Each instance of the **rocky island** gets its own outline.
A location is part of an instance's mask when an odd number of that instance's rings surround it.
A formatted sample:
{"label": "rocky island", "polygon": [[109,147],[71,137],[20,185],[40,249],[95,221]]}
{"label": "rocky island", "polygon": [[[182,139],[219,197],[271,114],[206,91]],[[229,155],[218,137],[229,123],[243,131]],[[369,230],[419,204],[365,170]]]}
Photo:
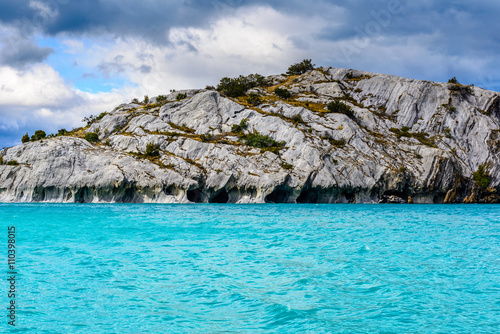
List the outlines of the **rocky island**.
{"label": "rocky island", "polygon": [[223,78],[217,88],[175,91],[168,94],[120,105],[113,110],[87,119],[86,127],[47,136],[39,135],[23,138],[23,144],[0,150],[0,202],[65,202],[246,203],[496,203],[500,202],[500,93],[461,84],[455,79],[442,83],[409,79],[388,75],[328,67],[308,68],[311,62],[304,61],[302,71],[298,63],[291,66],[287,74],[265,77],[258,75]]}

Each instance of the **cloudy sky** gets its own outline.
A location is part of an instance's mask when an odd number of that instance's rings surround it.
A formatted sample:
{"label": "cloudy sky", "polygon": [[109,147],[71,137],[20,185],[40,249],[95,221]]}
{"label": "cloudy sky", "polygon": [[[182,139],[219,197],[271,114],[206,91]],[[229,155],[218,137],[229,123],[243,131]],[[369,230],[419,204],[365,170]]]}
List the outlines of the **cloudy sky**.
{"label": "cloudy sky", "polygon": [[418,0],[339,0],[321,1],[276,0],[264,1],[229,0],[202,1],[198,0],[0,0],[0,147],[18,144],[23,133],[41,129],[49,133],[82,125],[81,119],[85,116],[111,110],[114,106],[132,99],[168,93],[170,89],[202,88],[208,85],[216,85],[221,77],[253,73],[267,75],[285,72],[290,64],[310,57],[316,65],[359,69],[427,80],[446,81],[454,75],[462,82],[500,91],[500,19],[500,0]]}

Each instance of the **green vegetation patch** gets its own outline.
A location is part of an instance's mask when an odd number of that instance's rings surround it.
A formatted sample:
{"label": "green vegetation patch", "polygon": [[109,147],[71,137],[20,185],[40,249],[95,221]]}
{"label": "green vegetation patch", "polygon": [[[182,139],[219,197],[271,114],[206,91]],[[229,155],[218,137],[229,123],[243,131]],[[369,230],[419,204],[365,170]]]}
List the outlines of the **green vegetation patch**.
{"label": "green vegetation patch", "polygon": [[239,125],[233,125],[231,129],[231,132],[237,134],[241,133],[248,128],[248,119],[242,119]]}
{"label": "green vegetation patch", "polygon": [[187,94],[185,93],[178,93],[176,96],[176,100],[179,100],[177,101],[185,99],[187,96]]}
{"label": "green vegetation patch", "polygon": [[487,164],[482,164],[478,166],[478,170],[477,171],[473,173],[474,179],[476,183],[480,188],[483,191],[488,187],[491,181],[491,177],[490,176],[486,171]]}
{"label": "green vegetation patch", "polygon": [[172,128],[188,133],[193,133],[196,131],[193,129],[188,127],[184,124],[185,125],[180,126],[172,122],[168,122],[168,123]]}
{"label": "green vegetation patch", "polygon": [[28,133],[26,133],[22,138],[22,140],[21,138],[22,143],[26,143],[30,141],[30,137]]}
{"label": "green vegetation patch", "polygon": [[156,99],[156,103],[157,101],[158,103],[167,101],[167,96],[163,95],[158,95]]}
{"label": "green vegetation patch", "polygon": [[256,106],[260,104],[261,103],[261,99],[259,95],[257,93],[253,92],[249,93],[246,99],[247,103],[253,106]]}
{"label": "green vegetation patch", "polygon": [[236,78],[232,78],[226,77],[222,78],[216,89],[221,93],[229,97],[237,97],[246,95],[246,91],[252,88],[257,87],[265,87],[269,85],[267,79],[263,76],[259,74],[250,74],[252,75],[244,76],[240,75],[240,76]]}
{"label": "green vegetation patch", "polygon": [[346,115],[350,118],[354,118],[355,116],[353,111],[351,107],[340,101],[336,100],[327,104],[327,106],[328,112],[335,113],[341,113]]}
{"label": "green vegetation patch", "polygon": [[288,163],[284,161],[282,162],[281,163],[281,167],[286,170],[293,170],[294,168],[294,166],[293,165]]}
{"label": "green vegetation patch", "polygon": [[46,133],[42,130],[36,130],[34,134],[31,138],[30,140],[33,141],[35,141],[43,139],[46,137]]}
{"label": "green vegetation patch", "polygon": [[153,143],[153,142],[146,144],[146,148],[144,156],[149,157],[156,157],[160,155],[159,146],[159,145]]}
{"label": "green vegetation patch", "polygon": [[346,143],[345,139],[335,139],[331,138],[328,134],[328,136],[322,136],[321,139],[326,140],[332,145],[338,147],[342,147],[346,145]]}
{"label": "green vegetation patch", "polygon": [[316,65],[312,64],[312,60],[310,59],[305,59],[300,62],[292,65],[290,66],[289,67],[286,73],[288,75],[300,75],[312,70],[314,70],[315,66]]}
{"label": "green vegetation patch", "polygon": [[285,146],[286,142],[282,141],[279,142],[274,140],[270,137],[266,135],[261,134],[255,131],[255,132],[248,134],[240,134],[240,140],[244,142],[246,145],[261,149],[261,152],[270,151],[274,153],[278,154],[279,150],[280,150]]}
{"label": "green vegetation patch", "polygon": [[395,134],[398,139],[402,137],[414,138],[416,139],[421,143],[427,146],[433,147],[437,147],[434,141],[431,137],[430,139],[428,134],[424,132],[416,132],[414,133],[409,131],[410,129],[411,128],[405,126],[400,129],[396,128],[390,128],[389,130]]}
{"label": "green vegetation patch", "polygon": [[84,139],[88,141],[90,143],[95,143],[99,141],[99,137],[97,133],[95,132],[88,132],[87,134],[86,132]]}
{"label": "green vegetation patch", "polygon": [[103,117],[109,114],[108,112],[103,112],[97,116],[91,115],[82,119],[83,120],[81,121],[86,123],[86,126],[89,126],[96,122],[100,121]]}
{"label": "green vegetation patch", "polygon": [[279,98],[283,99],[287,99],[291,97],[291,93],[285,88],[276,88],[274,91],[274,92]]}

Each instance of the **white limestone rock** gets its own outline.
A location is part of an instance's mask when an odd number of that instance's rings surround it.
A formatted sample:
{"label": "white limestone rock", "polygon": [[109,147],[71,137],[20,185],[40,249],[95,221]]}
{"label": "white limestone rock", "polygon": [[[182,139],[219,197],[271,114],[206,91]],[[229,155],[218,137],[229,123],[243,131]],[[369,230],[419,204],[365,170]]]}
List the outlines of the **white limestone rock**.
{"label": "white limestone rock", "polygon": [[[294,102],[284,100],[276,101],[275,95],[263,88],[253,89],[263,98],[263,104],[250,108],[211,90],[186,90],[167,94],[165,103],[152,98],[150,104],[122,104],[87,128],[85,132],[98,132],[101,143],[93,145],[80,138],[62,136],[3,149],[0,153],[3,163],[0,167],[0,202],[146,202],[169,203],[211,202],[250,203],[275,202],[292,203],[405,202],[410,195],[413,203],[440,203],[445,200],[459,202],[476,190],[473,174],[481,164],[487,164],[487,170],[491,177],[490,192],[500,191],[500,94],[482,89],[416,80],[346,69],[320,68],[290,80],[282,75],[268,77],[269,82],[286,88],[294,94]],[[230,129],[246,119],[249,125],[244,134],[259,133],[285,145],[266,152],[246,145]],[[354,117],[326,111],[326,103],[338,98],[354,110]],[[147,144],[157,145],[159,156],[145,157]],[[309,108],[306,103],[321,103],[325,108]],[[176,100],[179,93],[186,94],[186,98]],[[6,164],[15,160],[19,165]]]}

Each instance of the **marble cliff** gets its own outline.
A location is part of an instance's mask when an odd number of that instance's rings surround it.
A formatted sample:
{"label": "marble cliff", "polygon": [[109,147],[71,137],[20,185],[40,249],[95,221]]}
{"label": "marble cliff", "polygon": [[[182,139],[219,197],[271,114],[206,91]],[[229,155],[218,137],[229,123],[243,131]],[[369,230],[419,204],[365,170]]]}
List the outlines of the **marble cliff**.
{"label": "marble cliff", "polygon": [[[276,75],[265,78],[266,84],[252,88],[243,96],[230,98],[211,88],[175,92],[143,102],[123,104],[91,121],[87,127],[59,136],[32,141],[0,151],[0,202],[117,202],[196,203],[354,203],[395,202],[432,203],[499,202],[500,180],[500,93],[454,83],[438,83],[345,69],[322,67],[297,76]],[[292,95],[288,98],[275,95],[275,88],[284,88]],[[84,140],[87,133],[97,133],[95,140]]]}

